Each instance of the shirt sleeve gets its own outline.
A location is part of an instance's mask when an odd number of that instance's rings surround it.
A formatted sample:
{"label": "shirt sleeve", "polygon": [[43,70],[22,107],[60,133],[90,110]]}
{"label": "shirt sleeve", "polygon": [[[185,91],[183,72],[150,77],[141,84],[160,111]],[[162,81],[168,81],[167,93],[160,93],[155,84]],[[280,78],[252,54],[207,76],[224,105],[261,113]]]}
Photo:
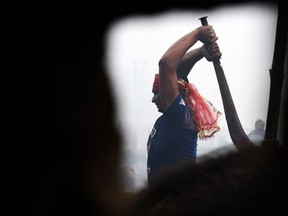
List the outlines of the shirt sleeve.
{"label": "shirt sleeve", "polygon": [[175,98],[175,99],[168,109],[166,111],[164,114],[164,115],[172,125],[179,126],[183,125],[183,122],[185,118],[187,110],[187,107],[184,101],[184,100],[180,94]]}

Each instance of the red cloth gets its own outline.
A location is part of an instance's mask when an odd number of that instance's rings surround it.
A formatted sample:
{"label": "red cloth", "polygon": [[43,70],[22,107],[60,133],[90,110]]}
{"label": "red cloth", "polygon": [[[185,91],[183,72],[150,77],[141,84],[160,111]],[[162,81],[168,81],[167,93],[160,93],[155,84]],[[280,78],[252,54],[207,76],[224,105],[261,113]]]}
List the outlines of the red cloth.
{"label": "red cloth", "polygon": [[158,92],[159,88],[159,74],[155,74],[154,81],[153,83],[152,92]]}
{"label": "red cloth", "polygon": [[[188,108],[192,110],[193,115],[199,134],[199,139],[205,139],[213,136],[216,132],[220,130],[220,128],[217,123],[218,120],[221,114],[212,104],[212,103],[200,95],[196,87],[192,83],[188,83],[181,79],[178,79],[178,86],[179,90],[184,90],[185,93],[184,98],[186,104],[187,104]],[[152,92],[157,92],[159,89],[159,74],[155,74],[154,82],[153,83]]]}

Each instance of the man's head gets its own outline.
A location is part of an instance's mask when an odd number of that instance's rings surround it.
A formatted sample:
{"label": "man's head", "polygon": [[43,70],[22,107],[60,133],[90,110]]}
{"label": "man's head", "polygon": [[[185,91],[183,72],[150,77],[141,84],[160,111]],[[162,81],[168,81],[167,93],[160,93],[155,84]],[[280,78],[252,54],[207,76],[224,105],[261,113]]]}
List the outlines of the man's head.
{"label": "man's head", "polygon": [[159,90],[159,74],[155,74],[152,90],[153,95],[154,94],[152,98],[152,103],[156,103],[155,104],[157,107],[159,112],[163,113],[164,111],[163,106],[160,99]]}
{"label": "man's head", "polygon": [[[152,98],[152,103],[155,103],[157,107],[159,112],[163,113],[164,111],[163,106],[160,99],[159,88],[159,74],[155,74],[154,80],[152,88],[152,93],[154,94]],[[179,93],[183,96],[181,97],[185,98],[185,90],[180,88],[179,89]]]}
{"label": "man's head", "polygon": [[259,119],[257,121],[256,119],[255,126],[255,130],[258,131],[263,131],[264,129],[265,124],[263,120]]}

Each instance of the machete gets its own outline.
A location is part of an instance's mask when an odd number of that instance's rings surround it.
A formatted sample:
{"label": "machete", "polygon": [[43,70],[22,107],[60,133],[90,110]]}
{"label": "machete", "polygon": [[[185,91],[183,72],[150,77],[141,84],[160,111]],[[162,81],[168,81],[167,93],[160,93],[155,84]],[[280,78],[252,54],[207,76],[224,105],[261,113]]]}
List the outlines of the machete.
{"label": "machete", "polygon": [[[255,146],[250,140],[247,136],[243,129],[238,117],[234,104],[225,75],[223,69],[221,65],[220,59],[216,59],[212,61],[215,70],[218,83],[219,86],[225,113],[227,123],[230,136],[234,144],[237,149],[241,149],[252,146]],[[208,25],[207,16],[205,16],[198,19],[201,21],[202,26],[207,25]]]}

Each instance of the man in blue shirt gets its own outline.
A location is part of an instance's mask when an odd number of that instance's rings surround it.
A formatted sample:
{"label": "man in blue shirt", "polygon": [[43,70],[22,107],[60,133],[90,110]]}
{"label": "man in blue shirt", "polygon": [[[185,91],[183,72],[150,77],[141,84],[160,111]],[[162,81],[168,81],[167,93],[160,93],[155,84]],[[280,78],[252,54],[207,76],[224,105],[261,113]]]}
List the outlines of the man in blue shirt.
{"label": "man in blue shirt", "polygon": [[[174,167],[188,162],[192,164],[196,162],[197,154],[197,138],[204,139],[211,136],[220,129],[217,124],[217,120],[221,113],[213,107],[211,103],[201,96],[194,85],[189,82],[187,76],[195,63],[204,57],[209,61],[222,56],[216,41],[218,39],[212,26],[207,26],[200,26],[182,37],[173,44],[164,54],[158,63],[159,67],[159,73],[155,75],[152,91],[154,95],[152,101],[157,107],[159,112],[163,113],[156,121],[150,134],[147,145],[148,157],[147,162],[148,186],[154,185],[164,172]],[[200,47],[187,52],[198,40],[204,44]]]}

